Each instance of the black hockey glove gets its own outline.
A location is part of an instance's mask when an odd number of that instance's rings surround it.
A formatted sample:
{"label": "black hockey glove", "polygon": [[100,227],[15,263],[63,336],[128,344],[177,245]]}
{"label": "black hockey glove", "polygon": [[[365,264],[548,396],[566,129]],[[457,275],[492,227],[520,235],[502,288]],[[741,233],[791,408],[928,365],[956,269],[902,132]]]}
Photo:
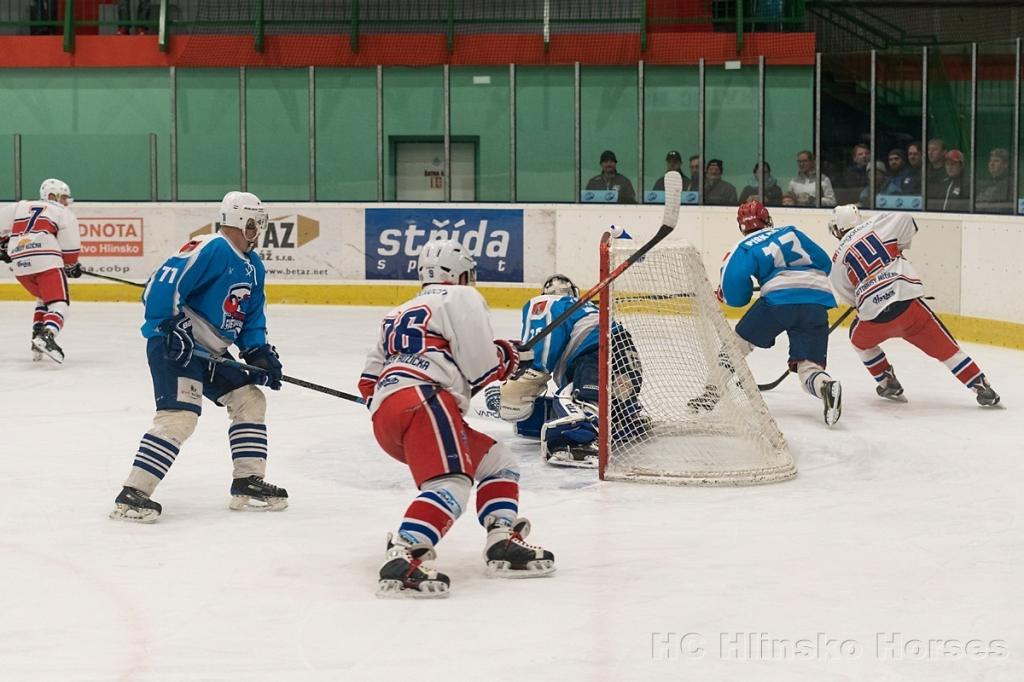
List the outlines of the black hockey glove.
{"label": "black hockey glove", "polygon": [[65,265],[64,268],[65,275],[69,278],[80,278],[83,273],[80,263],[76,263],[71,265]]}
{"label": "black hockey glove", "polygon": [[8,253],[8,245],[10,237],[9,235],[0,236],[0,262],[10,263],[11,259]]}
{"label": "black hockey glove", "polygon": [[241,356],[246,363],[261,368],[264,372],[250,372],[250,380],[253,384],[266,386],[272,390],[280,390],[282,386],[283,367],[275,347],[269,344],[265,344],[260,346],[242,351]]}
{"label": "black hockey glove", "polygon": [[177,317],[166,320],[158,326],[158,331],[164,334],[165,348],[165,355],[167,359],[183,367],[188,365],[192,358],[195,348],[195,340],[193,336],[191,321],[181,312]]}

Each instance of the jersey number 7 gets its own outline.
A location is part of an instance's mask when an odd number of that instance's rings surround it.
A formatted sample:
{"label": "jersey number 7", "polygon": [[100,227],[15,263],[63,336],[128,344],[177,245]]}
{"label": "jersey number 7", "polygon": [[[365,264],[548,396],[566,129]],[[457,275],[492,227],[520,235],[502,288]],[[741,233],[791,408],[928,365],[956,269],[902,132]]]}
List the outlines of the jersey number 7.
{"label": "jersey number 7", "polygon": [[852,285],[858,285],[879,269],[892,262],[893,258],[875,232],[870,232],[859,240],[851,244],[843,260],[847,268],[848,275]]}

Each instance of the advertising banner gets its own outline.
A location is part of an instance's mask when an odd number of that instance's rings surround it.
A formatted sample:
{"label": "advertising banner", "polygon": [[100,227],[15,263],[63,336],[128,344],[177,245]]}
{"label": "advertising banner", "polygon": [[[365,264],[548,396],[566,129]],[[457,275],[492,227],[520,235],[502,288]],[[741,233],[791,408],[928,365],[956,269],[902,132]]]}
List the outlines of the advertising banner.
{"label": "advertising banner", "polygon": [[417,280],[417,261],[420,250],[427,241],[441,239],[455,239],[461,242],[477,262],[477,280],[484,282],[523,282],[524,271],[523,254],[523,209],[481,209],[469,207],[443,206],[436,208],[366,208],[365,213],[365,277],[369,280]]}

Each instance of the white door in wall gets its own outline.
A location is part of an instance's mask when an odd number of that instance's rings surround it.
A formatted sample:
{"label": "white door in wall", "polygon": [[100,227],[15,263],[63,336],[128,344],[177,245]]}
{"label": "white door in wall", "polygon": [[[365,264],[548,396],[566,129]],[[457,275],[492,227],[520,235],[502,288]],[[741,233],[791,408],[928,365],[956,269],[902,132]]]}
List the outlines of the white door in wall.
{"label": "white door in wall", "polygon": [[[444,155],[443,142],[397,142],[395,146],[396,200],[413,202],[422,201],[428,202],[444,200]],[[476,142],[451,142],[451,162],[452,180],[451,201],[475,201],[475,168]]]}

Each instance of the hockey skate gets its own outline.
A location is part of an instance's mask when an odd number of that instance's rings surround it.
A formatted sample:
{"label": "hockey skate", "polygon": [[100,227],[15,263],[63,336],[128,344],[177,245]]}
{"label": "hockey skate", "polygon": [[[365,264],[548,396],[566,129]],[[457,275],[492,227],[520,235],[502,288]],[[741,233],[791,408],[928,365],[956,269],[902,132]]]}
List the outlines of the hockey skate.
{"label": "hockey skate", "polygon": [[720,389],[716,385],[708,384],[700,395],[687,401],[687,407],[694,413],[698,413],[702,411],[710,412],[716,407],[722,396]]}
{"label": "hockey skate", "polygon": [[288,495],[285,489],[272,485],[259,476],[254,475],[244,478],[237,478],[233,480],[231,487],[231,494],[230,509],[237,511],[280,511],[286,509],[288,505]]}
{"label": "hockey skate", "polygon": [[33,334],[32,345],[33,350],[52,359],[58,363],[64,362],[64,353],[60,346],[56,343],[55,339],[51,331],[44,328],[40,331],[38,335]]}
{"label": "hockey skate", "polygon": [[524,538],[530,533],[530,522],[523,518],[518,518],[512,525],[505,519],[500,519],[490,516],[485,519],[485,526],[488,531],[484,555],[486,560],[487,572],[490,577],[515,578],[526,578],[541,577],[555,572],[554,556],[550,551],[525,543]]}
{"label": "hockey skate", "polygon": [[832,426],[840,419],[842,408],[842,391],[841,384],[837,381],[825,381],[822,385],[822,397],[824,408],[824,419],[827,426]]}
{"label": "hockey skate", "polygon": [[32,359],[35,363],[43,359],[43,354],[35,347],[35,338],[40,335],[43,329],[43,325],[40,323],[34,323],[32,327],[32,341],[31,345]]}
{"label": "hockey skate", "polygon": [[400,536],[396,537],[389,533],[387,542],[386,561],[379,571],[379,580],[376,596],[383,598],[445,598],[449,595],[450,580],[448,576],[435,570],[425,562],[435,560],[436,556],[433,547],[408,541]]}
{"label": "hockey skate", "polygon": [[116,509],[109,514],[109,518],[116,520],[141,523],[154,523],[163,511],[160,504],[150,499],[149,495],[137,489],[125,486],[115,500]]}
{"label": "hockey skate", "polygon": [[972,387],[976,394],[976,399],[979,405],[984,406],[997,406],[1000,402],[1000,397],[990,385],[986,377],[982,376]]}
{"label": "hockey skate", "polygon": [[883,373],[883,381],[876,386],[876,393],[881,397],[889,399],[898,402],[906,403],[907,399],[903,394],[904,391],[902,386],[895,376],[894,372],[891,368]]}
{"label": "hockey skate", "polygon": [[549,450],[545,447],[545,455],[547,463],[556,466],[565,467],[594,469],[598,467],[598,451],[595,442],[580,444],[566,445]]}

